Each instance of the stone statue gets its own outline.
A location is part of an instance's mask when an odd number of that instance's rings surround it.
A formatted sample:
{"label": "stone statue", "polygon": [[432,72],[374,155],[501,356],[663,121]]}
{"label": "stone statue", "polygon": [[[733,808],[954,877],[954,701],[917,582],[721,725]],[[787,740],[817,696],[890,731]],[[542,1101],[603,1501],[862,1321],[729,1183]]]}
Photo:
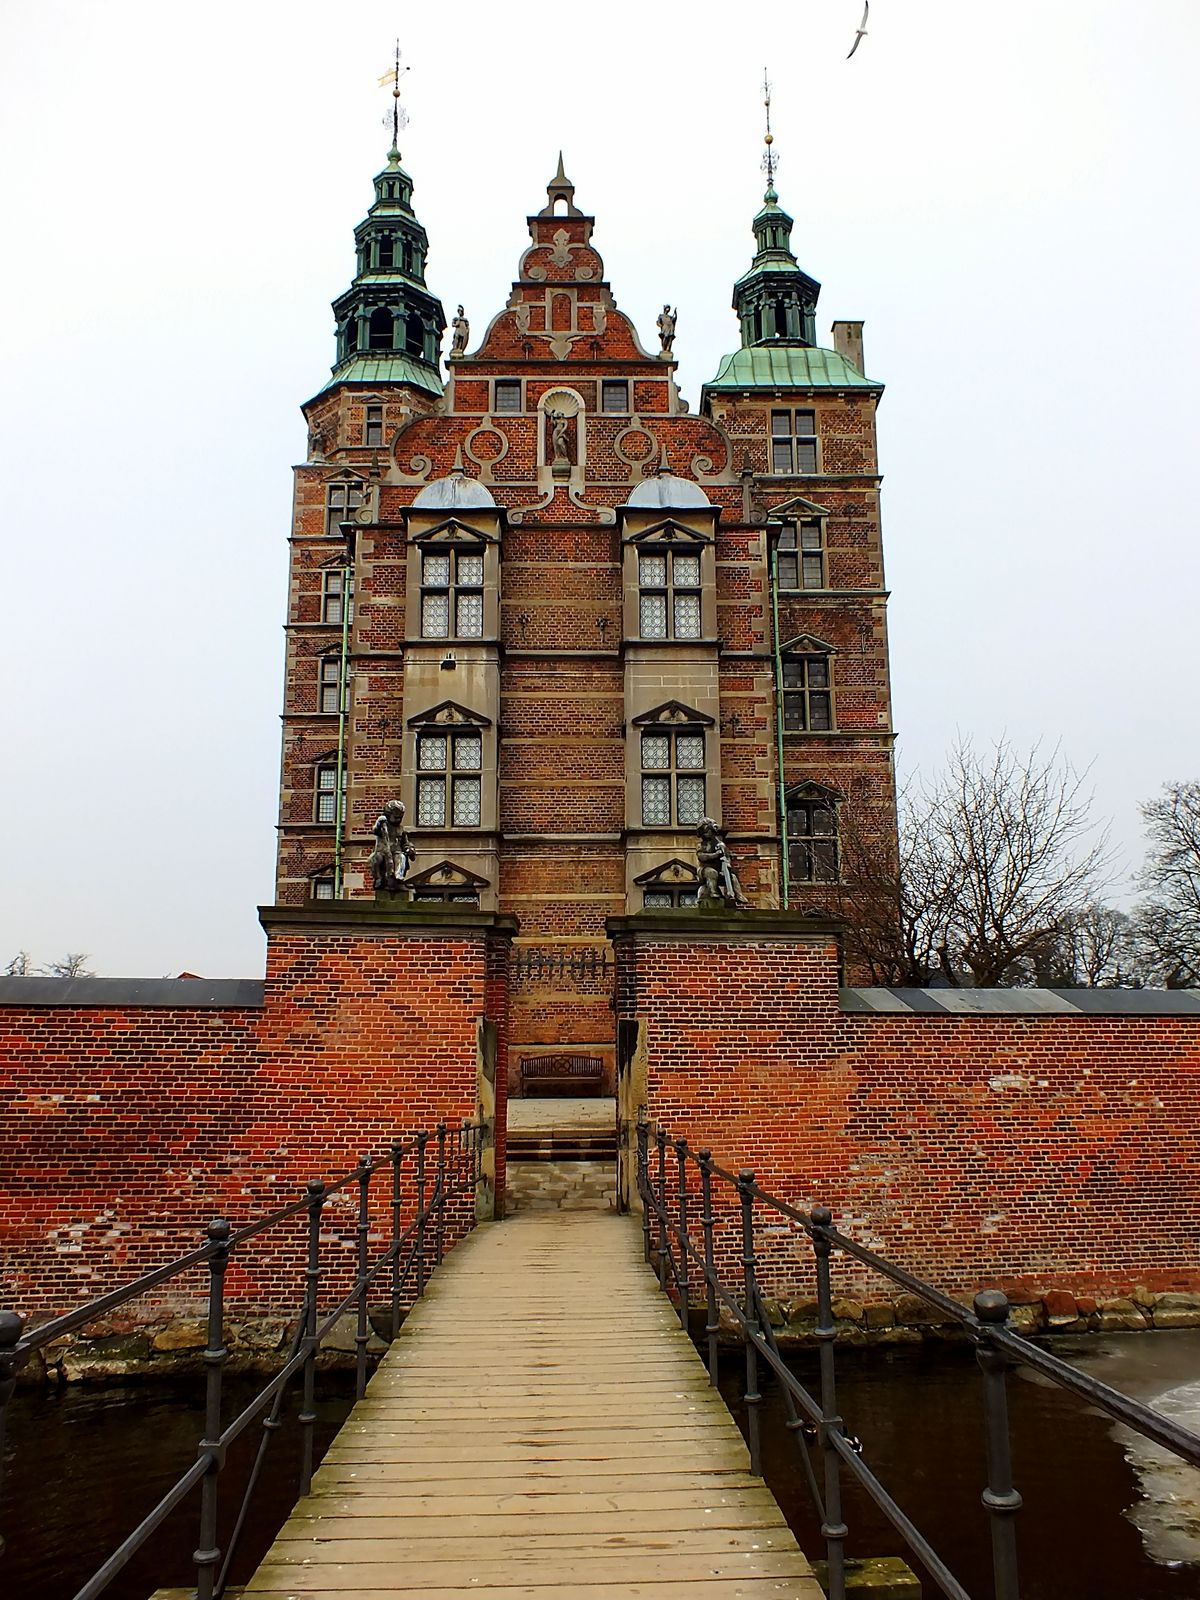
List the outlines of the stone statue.
{"label": "stone statue", "polygon": [[664,304],[662,311],[657,319],[657,324],[661,345],[661,353],[665,355],[671,353],[676,332],[677,308],[672,309],[669,304]]}
{"label": "stone statue", "polygon": [[696,850],[700,881],[697,899],[699,905],[716,902],[743,909],[748,908],[727,844],[721,837],[715,820],[706,817],[701,820],[697,830],[698,840]]}
{"label": "stone statue", "polygon": [[569,417],[564,413],[548,409],[546,414],[551,428],[552,462],[555,467],[570,465],[567,442],[569,423]]}
{"label": "stone statue", "polygon": [[597,337],[601,337],[605,334],[607,326],[607,310],[604,305],[597,303],[593,309],[593,331]]}
{"label": "stone statue", "polygon": [[399,889],[408,872],[416,853],[411,839],[403,825],[405,806],[400,800],[390,800],[384,806],[383,811],[375,823],[373,831],[377,842],[368,864],[372,874],[373,887],[377,892],[384,889],[394,892]]}
{"label": "stone statue", "polygon": [[460,304],[457,308],[457,314],[451,321],[452,337],[452,343],[450,353],[451,358],[462,355],[465,351],[469,337],[470,325],[464,314],[464,307]]}
{"label": "stone statue", "polygon": [[530,307],[527,302],[521,301],[516,305],[514,313],[517,331],[523,337],[528,334],[530,326]]}

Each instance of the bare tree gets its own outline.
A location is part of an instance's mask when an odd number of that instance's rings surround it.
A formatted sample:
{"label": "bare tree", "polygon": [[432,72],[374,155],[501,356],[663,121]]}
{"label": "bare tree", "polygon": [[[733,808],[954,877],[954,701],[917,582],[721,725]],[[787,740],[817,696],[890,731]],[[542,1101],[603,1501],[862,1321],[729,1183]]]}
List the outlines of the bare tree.
{"label": "bare tree", "polygon": [[63,957],[45,964],[40,970],[43,975],[64,978],[75,978],[96,976],[94,972],[85,965],[90,955],[80,952],[69,952]]}
{"label": "bare tree", "polygon": [[840,907],[852,926],[847,949],[877,982],[924,985],[937,981],[976,988],[1031,984],[1061,956],[1063,939],[1075,939],[1082,954],[1083,917],[1095,906],[1108,866],[1106,832],[1094,824],[1084,778],[1064,760],[1057,746],[1045,755],[1038,746],[1021,753],[1004,739],[983,756],[966,740],[951,750],[945,772],[901,798],[899,861],[871,860],[871,851],[850,844],[845,857],[848,882]]}
{"label": "bare tree", "polygon": [[1160,796],[1141,807],[1150,848],[1139,881],[1148,898],[1138,906],[1135,916],[1138,943],[1151,980],[1173,988],[1200,986],[1200,781],[1174,781],[1164,785]]}
{"label": "bare tree", "polygon": [[1049,953],[1040,955],[1034,962],[1034,975],[1039,985],[1051,987],[1117,988],[1142,986],[1142,967],[1135,938],[1133,918],[1118,909],[1097,903],[1088,905],[1062,919],[1055,942]]}
{"label": "bare tree", "polygon": [[31,958],[28,951],[21,950],[16,953],[7,964],[4,976],[29,976],[31,971]]}

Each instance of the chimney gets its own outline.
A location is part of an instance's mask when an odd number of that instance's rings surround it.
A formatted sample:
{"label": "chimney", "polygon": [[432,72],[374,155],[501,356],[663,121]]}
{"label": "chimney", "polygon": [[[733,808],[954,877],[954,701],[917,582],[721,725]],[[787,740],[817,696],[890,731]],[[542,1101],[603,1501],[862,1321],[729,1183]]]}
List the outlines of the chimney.
{"label": "chimney", "polygon": [[832,326],[833,341],[836,352],[861,373],[865,374],[862,331],[864,325],[862,321],[836,321]]}

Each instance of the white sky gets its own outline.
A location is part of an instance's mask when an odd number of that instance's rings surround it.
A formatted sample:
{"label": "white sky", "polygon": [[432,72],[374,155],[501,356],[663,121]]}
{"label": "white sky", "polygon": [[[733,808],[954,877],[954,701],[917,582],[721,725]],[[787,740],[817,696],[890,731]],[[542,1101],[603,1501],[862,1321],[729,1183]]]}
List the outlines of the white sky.
{"label": "white sky", "polygon": [[271,897],[291,464],[303,457],[301,402],[321,388],[334,355],[329,301],[350,282],[353,235],[386,152],[386,92],[373,88],[402,29],[411,125],[400,141],[431,243],[430,281],[449,311],[462,299],[477,334],[502,305],[560,143],[618,299],[650,343],[663,299],[679,304],[680,383],[691,401],[737,339],[729,291],[751,254],[750,220],[760,200],[762,58],[769,49],[781,190],[801,264],[824,284],[818,319],[865,318],[867,371],[889,386],[880,414],[894,687],[902,770],[936,767],[956,731],[1056,741],[1092,776],[1129,866],[1141,856],[1136,803],[1169,777],[1197,777],[1197,583],[1191,464],[1197,428],[1196,0],[874,0],[868,38],[847,63],[861,0],[795,0],[795,4],[410,7],[261,0],[182,7],[151,0],[45,0],[7,13],[0,67],[2,387],[0,402],[6,544],[0,955],[88,950],[101,974],[259,974],[263,950],[253,906]]}

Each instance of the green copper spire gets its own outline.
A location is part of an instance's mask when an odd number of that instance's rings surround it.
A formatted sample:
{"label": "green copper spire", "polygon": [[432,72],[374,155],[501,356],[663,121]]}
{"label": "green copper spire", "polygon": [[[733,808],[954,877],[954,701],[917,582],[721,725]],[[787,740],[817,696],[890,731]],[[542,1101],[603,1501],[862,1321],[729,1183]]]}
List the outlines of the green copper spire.
{"label": "green copper spire", "polygon": [[768,179],[763,206],[752,222],[757,250],[749,270],[734,286],[733,305],[739,316],[743,348],[766,344],[815,345],[815,309],[821,286],[801,270],[791,249],[792,217],[780,207],[774,179],[778,158],[773,150],[774,138],[770,125],[770,86],[764,77],[766,121],[764,168]]}
{"label": "green copper spire", "polygon": [[385,169],[374,179],[375,199],[365,219],[356,228],[357,271],[351,287],[332,304],[337,323],[337,359],[330,384],[348,381],[406,382],[440,395],[442,388],[438,365],[446,319],[440,301],[427,290],[424,273],[429,241],[412,208],[412,180],[400,163],[400,153],[393,143]]}

